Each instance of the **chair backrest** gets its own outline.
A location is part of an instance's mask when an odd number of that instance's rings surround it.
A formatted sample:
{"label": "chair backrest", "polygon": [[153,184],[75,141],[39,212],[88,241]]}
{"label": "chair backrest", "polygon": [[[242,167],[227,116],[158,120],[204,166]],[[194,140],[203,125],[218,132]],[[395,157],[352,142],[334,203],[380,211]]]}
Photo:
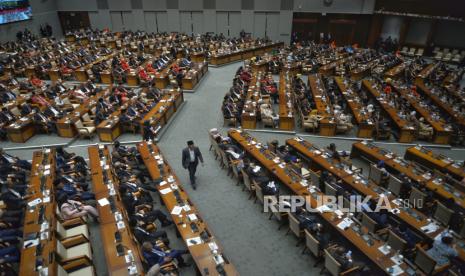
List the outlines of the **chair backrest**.
{"label": "chair backrest", "polygon": [[319,257],[321,250],[319,241],[315,239],[311,233],[306,230],[305,229],[306,246],[312,253],[315,257]]}
{"label": "chair backrest", "polygon": [[426,194],[414,187],[412,187],[409,199],[410,204],[411,204],[416,208],[422,208],[426,197]]}
{"label": "chair backrest", "polygon": [[222,149],[221,151],[221,155],[223,162],[225,166],[225,167],[229,169],[230,165],[229,161],[226,154]]}
{"label": "chair backrest", "polygon": [[325,182],[325,194],[327,195],[336,197],[337,195],[337,191],[334,187],[329,184],[330,183]]}
{"label": "chair backrest", "polygon": [[57,265],[57,276],[67,276],[68,274],[63,268],[61,265]]}
{"label": "chair backrest", "polygon": [[373,219],[369,217],[366,213],[362,213],[362,225],[368,229],[369,231],[369,232],[373,233],[377,231],[378,225]]}
{"label": "chair backrest", "polygon": [[13,115],[18,116],[21,114],[19,109],[15,106],[14,106],[10,111]]}
{"label": "chair backrest", "polygon": [[84,113],[82,116],[82,119],[85,121],[91,121],[91,118],[90,118],[88,113]]}
{"label": "chair backrest", "polygon": [[58,219],[56,222],[57,223],[57,227],[56,229],[58,233],[61,237],[65,237],[66,231],[64,227],[62,225]]}
{"label": "chair backrest", "polygon": [[299,221],[295,218],[293,214],[289,214],[289,227],[294,234],[298,237],[301,237],[300,225]]}
{"label": "chair backrest", "polygon": [[405,240],[401,238],[396,234],[393,231],[389,230],[388,240],[387,241],[388,245],[390,245],[393,250],[394,248],[394,251],[398,251],[403,252],[405,249],[407,244]]}
{"label": "chair backrest", "polygon": [[379,185],[381,182],[382,175],[382,171],[374,165],[372,163],[370,166],[369,175],[369,179],[373,181],[374,182]]}
{"label": "chair backrest", "polygon": [[249,176],[242,168],[241,170],[242,174],[244,183],[244,186],[250,191],[252,190],[251,181]]}
{"label": "chair backrest", "polygon": [[78,128],[82,128],[83,126],[83,124],[81,120],[77,120],[75,123],[75,126]]}
{"label": "chair backrest", "polygon": [[388,186],[388,190],[392,192],[393,194],[397,196],[400,194],[402,187],[402,181],[401,181],[397,178],[392,175],[390,175],[389,180]]}
{"label": "chair backrest", "polygon": [[429,256],[425,250],[420,247],[417,247],[416,254],[414,261],[415,265],[417,265],[421,270],[427,274],[431,274],[433,272],[436,265],[436,261],[430,256]]}
{"label": "chair backrest", "polygon": [[433,215],[433,219],[434,218],[444,225],[446,226],[449,225],[450,220],[453,214],[453,211],[449,209],[444,205],[443,204],[438,202],[437,205],[437,207]]}
{"label": "chair backrest", "polygon": [[58,239],[57,241],[56,244],[57,242],[56,252],[62,260],[63,259],[67,259],[67,250]]}
{"label": "chair backrest", "polygon": [[465,219],[462,219],[462,225],[460,229],[459,234],[462,238],[465,238]]}
{"label": "chair backrest", "polygon": [[318,186],[320,178],[320,175],[318,173],[311,170],[310,169],[311,180],[312,184],[316,186]]}
{"label": "chair backrest", "polygon": [[264,197],[262,189],[258,184],[255,188],[256,196],[258,200],[262,203],[264,202]]}
{"label": "chair backrest", "polygon": [[238,168],[236,163],[232,162],[231,163],[231,167],[234,175],[238,180],[239,178],[239,173]]}
{"label": "chair backrest", "polygon": [[325,249],[324,251],[325,255],[325,267],[329,272],[331,275],[336,276],[340,275],[341,271],[341,264],[331,255],[329,251]]}

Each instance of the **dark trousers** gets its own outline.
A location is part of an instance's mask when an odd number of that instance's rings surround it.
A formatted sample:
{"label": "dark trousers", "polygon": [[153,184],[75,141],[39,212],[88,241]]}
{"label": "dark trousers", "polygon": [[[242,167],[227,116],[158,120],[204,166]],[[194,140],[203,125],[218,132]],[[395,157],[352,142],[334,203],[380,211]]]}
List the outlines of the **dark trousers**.
{"label": "dark trousers", "polygon": [[190,179],[191,185],[195,185],[196,184],[195,181],[195,177],[196,169],[198,164],[194,162],[190,162],[188,166],[189,175]]}

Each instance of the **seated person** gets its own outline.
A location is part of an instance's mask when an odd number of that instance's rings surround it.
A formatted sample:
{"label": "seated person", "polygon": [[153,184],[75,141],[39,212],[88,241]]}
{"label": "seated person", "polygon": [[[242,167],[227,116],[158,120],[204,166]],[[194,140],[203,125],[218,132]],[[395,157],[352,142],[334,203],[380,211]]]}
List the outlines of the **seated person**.
{"label": "seated person", "polygon": [[440,267],[445,265],[449,263],[451,259],[457,257],[458,253],[456,249],[456,245],[453,242],[453,237],[449,236],[446,235],[439,238],[440,239],[435,239],[434,244],[433,242],[433,247],[427,251],[428,255],[430,255],[437,263],[437,267]]}
{"label": "seated person", "polygon": [[329,253],[332,255],[341,266],[341,271],[346,271],[354,267],[358,267],[360,268],[365,266],[363,264],[354,262],[353,258],[352,257],[352,251],[347,251],[345,247],[341,246],[335,246],[337,247],[332,247],[328,249]]}
{"label": "seated person", "polygon": [[68,219],[80,217],[84,217],[89,215],[96,220],[98,220],[99,216],[97,209],[89,205],[85,205],[78,201],[69,199],[66,194],[61,194],[57,199],[57,205],[64,220]]}
{"label": "seated person", "polygon": [[158,264],[161,266],[172,261],[175,258],[178,262],[178,266],[183,267],[188,266],[182,257],[183,254],[188,254],[188,250],[171,250],[168,252],[163,251],[158,247],[154,246],[152,243],[147,241],[142,244],[142,253],[144,258],[150,267]]}

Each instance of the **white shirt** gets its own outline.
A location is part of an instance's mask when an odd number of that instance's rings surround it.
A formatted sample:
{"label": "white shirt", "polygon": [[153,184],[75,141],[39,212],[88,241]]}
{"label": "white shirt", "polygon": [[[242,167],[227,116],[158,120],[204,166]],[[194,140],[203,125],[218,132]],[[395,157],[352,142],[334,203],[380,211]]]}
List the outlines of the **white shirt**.
{"label": "white shirt", "polygon": [[195,154],[194,150],[189,149],[190,158],[190,162],[195,162]]}

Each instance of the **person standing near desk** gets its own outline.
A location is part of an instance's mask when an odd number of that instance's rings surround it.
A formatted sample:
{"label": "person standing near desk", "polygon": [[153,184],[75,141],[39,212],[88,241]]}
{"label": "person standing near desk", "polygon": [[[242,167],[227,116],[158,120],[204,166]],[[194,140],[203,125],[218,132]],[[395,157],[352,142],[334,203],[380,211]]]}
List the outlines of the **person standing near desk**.
{"label": "person standing near desk", "polygon": [[203,167],[204,161],[202,155],[198,147],[195,146],[193,140],[192,142],[191,140],[187,142],[187,147],[183,149],[182,154],[182,164],[185,169],[188,169],[191,184],[194,190],[196,189],[195,175],[197,166],[198,166],[198,161],[200,160]]}

